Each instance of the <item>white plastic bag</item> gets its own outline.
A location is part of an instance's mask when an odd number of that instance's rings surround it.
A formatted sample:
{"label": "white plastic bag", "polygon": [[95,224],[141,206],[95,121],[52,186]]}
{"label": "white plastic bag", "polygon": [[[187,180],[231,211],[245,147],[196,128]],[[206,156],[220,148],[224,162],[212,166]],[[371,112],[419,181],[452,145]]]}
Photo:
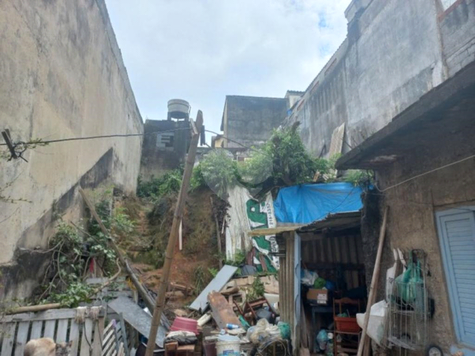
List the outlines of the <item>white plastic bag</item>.
{"label": "white plastic bag", "polygon": [[[380,346],[384,346],[382,344],[384,336],[384,329],[385,321],[387,314],[388,305],[386,301],[383,300],[374,304],[371,308],[369,321],[367,331],[367,335],[373,340]],[[358,313],[357,316],[357,322],[360,327],[363,328],[366,313]]]}
{"label": "white plastic bag", "polygon": [[396,250],[397,249],[393,249],[394,263],[392,267],[388,268],[388,269],[386,273],[386,301],[389,302],[390,296],[393,292],[393,288],[396,275],[396,272],[399,260],[398,258],[398,254]]}

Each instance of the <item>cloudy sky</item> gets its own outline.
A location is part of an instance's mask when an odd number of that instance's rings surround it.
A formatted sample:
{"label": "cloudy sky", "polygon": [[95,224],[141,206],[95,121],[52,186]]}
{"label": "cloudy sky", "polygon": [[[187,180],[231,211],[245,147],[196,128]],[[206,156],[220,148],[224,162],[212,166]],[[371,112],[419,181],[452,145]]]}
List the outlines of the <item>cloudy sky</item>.
{"label": "cloudy sky", "polygon": [[193,117],[198,109],[203,110],[206,128],[218,131],[226,95],[240,95],[284,97],[286,90],[305,90],[312,80],[346,36],[346,20],[343,13],[351,0],[116,0],[106,0],[109,13],[143,119],[166,119],[168,99],[181,98],[191,102]]}

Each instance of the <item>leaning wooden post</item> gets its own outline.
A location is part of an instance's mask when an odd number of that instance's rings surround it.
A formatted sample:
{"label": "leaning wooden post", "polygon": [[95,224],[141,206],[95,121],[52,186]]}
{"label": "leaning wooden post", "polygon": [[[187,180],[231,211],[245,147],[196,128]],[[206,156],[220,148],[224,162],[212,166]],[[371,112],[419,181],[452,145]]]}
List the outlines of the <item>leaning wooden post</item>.
{"label": "leaning wooden post", "polygon": [[[216,232],[217,238],[217,243],[219,258],[219,266],[220,270],[223,266],[222,255],[222,250],[221,233],[220,233],[218,217],[216,210],[214,213],[215,223]],[[214,204],[214,202],[212,197],[210,196],[211,207],[213,210]]]}
{"label": "leaning wooden post", "polygon": [[122,253],[111,237],[109,232],[102,222],[102,220],[97,213],[93,204],[89,200],[86,194],[83,189],[79,186],[79,192],[83,198],[84,201],[88,207],[92,215],[98,224],[102,232],[108,239],[109,244],[115,252],[118,258],[121,263],[125,268],[132,282],[135,286],[138,292],[144,301],[148,309],[151,310],[153,309],[153,301],[133,271],[130,267],[127,260]]}
{"label": "leaning wooden post", "polygon": [[385,238],[386,233],[386,229],[387,219],[389,207],[387,206],[384,211],[383,220],[380,231],[378,248],[376,257],[375,266],[373,272],[369,293],[368,299],[362,331],[362,335],[359,343],[358,348],[357,356],[362,356],[364,349],[365,353],[369,355],[369,341],[367,335],[367,329],[369,321],[371,308],[375,301],[376,295],[376,289],[378,285],[380,270],[380,266]]}
{"label": "leaning wooden post", "polygon": [[156,337],[165,303],[165,298],[167,290],[173,257],[178,235],[179,226],[183,216],[184,205],[189,187],[197,149],[198,142],[203,122],[202,112],[199,110],[197,115],[196,126],[191,120],[192,130],[192,136],[184,170],[182,183],[177,201],[165,256],[165,260],[161,279],[152,319],[150,332],[145,356],[153,356],[155,345]]}

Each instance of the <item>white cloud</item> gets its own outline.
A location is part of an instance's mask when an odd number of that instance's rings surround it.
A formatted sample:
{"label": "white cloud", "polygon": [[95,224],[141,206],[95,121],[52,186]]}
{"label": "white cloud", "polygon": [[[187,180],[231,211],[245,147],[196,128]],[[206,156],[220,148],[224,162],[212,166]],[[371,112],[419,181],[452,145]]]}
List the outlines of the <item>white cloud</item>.
{"label": "white cloud", "polygon": [[247,95],[283,97],[287,89],[304,90],[344,39],[346,32],[346,20],[343,13],[351,0],[123,0],[106,0],[108,9],[142,116],[152,119],[165,119],[168,99],[181,98],[190,101],[193,116],[198,108],[203,110],[206,127],[218,131],[226,95]]}

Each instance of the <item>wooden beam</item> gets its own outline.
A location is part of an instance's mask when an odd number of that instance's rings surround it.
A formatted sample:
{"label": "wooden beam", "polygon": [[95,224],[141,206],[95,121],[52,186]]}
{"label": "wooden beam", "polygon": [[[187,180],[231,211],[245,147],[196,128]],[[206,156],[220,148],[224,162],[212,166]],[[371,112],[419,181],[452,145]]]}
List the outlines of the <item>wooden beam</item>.
{"label": "wooden beam", "polygon": [[380,231],[378,248],[376,258],[375,265],[373,273],[370,287],[368,300],[366,309],[364,322],[362,330],[362,334],[358,348],[357,356],[362,356],[364,350],[365,355],[369,355],[370,347],[369,339],[367,335],[367,328],[368,326],[371,308],[375,301],[376,295],[376,291],[378,284],[380,271],[380,267],[382,255],[386,232],[387,219],[389,207],[387,206],[384,211],[383,220]]}
{"label": "wooden beam", "polygon": [[200,109],[197,114],[196,127],[191,119],[193,131],[190,146],[185,165],[182,183],[178,197],[178,200],[175,209],[173,220],[166,251],[164,265],[158,293],[155,304],[155,308],[153,314],[150,332],[148,339],[147,348],[145,356],[153,356],[153,352],[155,348],[155,341],[157,332],[165,304],[165,299],[169,281],[176,242],[177,242],[179,225],[183,217],[183,211],[189,187],[196,154],[199,136],[203,122],[203,116]]}

